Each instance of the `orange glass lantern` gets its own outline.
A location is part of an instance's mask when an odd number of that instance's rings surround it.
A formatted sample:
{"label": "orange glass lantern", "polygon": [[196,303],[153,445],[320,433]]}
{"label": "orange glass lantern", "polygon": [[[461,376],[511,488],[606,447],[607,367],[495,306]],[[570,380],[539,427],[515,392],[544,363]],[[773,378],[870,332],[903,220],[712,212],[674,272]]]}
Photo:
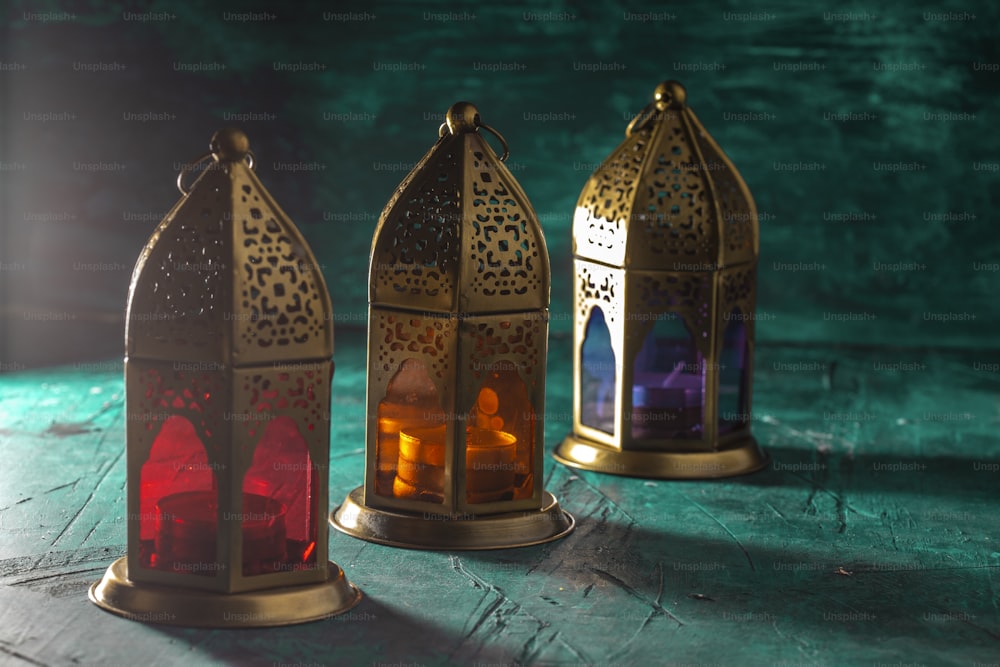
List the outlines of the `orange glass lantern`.
{"label": "orange glass lantern", "polygon": [[544,395],[550,285],[548,256],[541,228],[527,197],[503,162],[508,152],[498,158],[480,132],[484,126],[474,105],[459,102],[450,108],[436,143],[405,179],[382,212],[373,241],[371,258],[367,397],[368,403],[365,484],[352,492],[330,519],[335,527],[351,535],[379,543],[417,548],[480,549],[525,546],[563,537],[573,528],[573,520],[543,488]]}
{"label": "orange glass lantern", "polygon": [[579,198],[573,224],[576,317],[574,331],[574,431],[557,448],[554,458],[570,466],[607,473],[656,478],[716,478],[752,472],[767,463],[750,432],[750,414],[759,231],[755,203],[735,167],[687,106],[685,89],[676,80],[659,84],[653,100],[628,126],[625,140],[590,177]]}
{"label": "orange glass lantern", "polygon": [[211,153],[198,161],[207,164],[189,190],[182,181],[194,165],[183,170],[177,182],[183,196],[160,224],[142,252],[133,273],[127,309],[125,370],[128,550],[89,591],[91,600],[106,610],[135,620],[204,627],[240,627],[282,625],[319,619],[351,608],[361,597],[337,565],[327,561],[327,515],[333,337],[330,297],[315,260],[303,237],[256,178],[246,136],[237,130],[222,130],[211,139]]}

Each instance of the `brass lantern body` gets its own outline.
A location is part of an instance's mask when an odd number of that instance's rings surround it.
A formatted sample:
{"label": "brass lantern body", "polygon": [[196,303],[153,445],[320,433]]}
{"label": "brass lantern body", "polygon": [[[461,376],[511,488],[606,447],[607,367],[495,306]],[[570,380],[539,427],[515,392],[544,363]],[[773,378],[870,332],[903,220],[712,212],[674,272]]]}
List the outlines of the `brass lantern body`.
{"label": "brass lantern body", "polygon": [[205,168],[188,191],[183,182],[187,167],[177,181],[183,195],[154,232],[134,267],[127,309],[125,374],[128,550],[90,590],[90,599],[104,609],[135,620],[201,627],[245,627],[282,625],[315,620],[347,610],[359,601],[360,593],[328,559],[328,480],[333,336],[329,293],[307,242],[253,173],[248,138],[239,130],[222,130],[213,137]]}
{"label": "brass lantern body", "polygon": [[678,82],[670,81],[658,85],[652,102],[629,124],[624,142],[593,173],[579,197],[573,223],[575,288],[573,432],[555,450],[555,458],[566,465],[614,474],[660,478],[714,478],[741,474],[762,468],[767,461],[750,432],[750,415],[756,279],[759,237],[756,207],[744,181],[686,104],[686,92]]}
{"label": "brass lantern body", "polygon": [[548,334],[549,262],[541,227],[524,191],[478,131],[485,127],[471,103],[457,103],[448,112],[437,143],[411,171],[383,210],[374,237],[371,253],[365,485],[354,490],[330,518],[335,527],[355,537],[396,546],[435,549],[482,549],[524,546],[563,537],[573,528],[573,520],[543,488],[544,386]]}

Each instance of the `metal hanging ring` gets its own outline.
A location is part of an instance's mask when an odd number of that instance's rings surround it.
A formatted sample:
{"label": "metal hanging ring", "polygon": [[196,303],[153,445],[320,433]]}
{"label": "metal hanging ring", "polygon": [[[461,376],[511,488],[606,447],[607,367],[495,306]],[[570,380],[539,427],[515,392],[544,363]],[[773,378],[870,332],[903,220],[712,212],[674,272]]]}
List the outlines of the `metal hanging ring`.
{"label": "metal hanging ring", "polygon": [[[480,122],[476,127],[477,133],[479,128],[483,128],[493,134],[501,143],[503,151],[500,161],[503,162],[509,157],[509,150],[507,142],[501,134],[491,127]],[[439,127],[439,139],[445,136],[447,129],[447,123],[442,123]]]}
{"label": "metal hanging ring", "polygon": [[650,113],[655,106],[656,102],[650,102],[635,116],[626,128],[626,137],[631,136],[634,131],[641,128],[643,126],[649,121],[651,117]]}
{"label": "metal hanging ring", "polygon": [[[177,186],[182,195],[187,196],[190,191],[184,184],[184,178],[196,168],[200,164],[215,158],[215,153],[206,153],[194,161],[183,166],[177,178]],[[245,158],[249,169],[253,170],[255,166],[255,159],[252,151],[248,151]]]}
{"label": "metal hanging ring", "polygon": [[214,158],[213,153],[206,153],[193,162],[184,165],[177,177],[177,186],[182,195],[186,196],[189,194],[189,190],[185,187],[184,180],[187,174],[200,164]]}
{"label": "metal hanging ring", "polygon": [[491,127],[485,124],[481,124],[478,126],[492,133],[500,142],[503,149],[503,153],[499,160],[504,163],[509,156],[509,151],[507,143],[501,134]]}

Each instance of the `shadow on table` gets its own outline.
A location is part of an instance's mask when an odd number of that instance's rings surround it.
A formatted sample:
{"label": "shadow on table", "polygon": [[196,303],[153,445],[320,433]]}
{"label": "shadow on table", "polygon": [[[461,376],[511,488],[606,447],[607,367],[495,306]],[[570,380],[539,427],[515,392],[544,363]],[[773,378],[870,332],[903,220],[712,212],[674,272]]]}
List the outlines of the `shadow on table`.
{"label": "shadow on table", "polygon": [[[1000,567],[949,566],[947,561],[929,565],[917,564],[904,553],[884,551],[885,560],[844,556],[841,544],[803,545],[790,530],[787,549],[756,545],[751,537],[708,538],[686,534],[682,525],[658,530],[623,521],[583,516],[575,533],[560,542],[528,549],[470,553],[460,556],[469,572],[505,570],[505,592],[527,610],[562,608],[562,620],[552,626],[577,639],[591,657],[607,664],[654,664],[668,657],[690,659],[691,644],[678,640],[671,644],[679,654],[664,653],[663,633],[685,631],[689,641],[716,636],[716,652],[745,641],[748,648],[764,636],[780,639],[769,644],[769,661],[813,659],[834,664],[878,664],[873,659],[917,658],[921,664],[968,664],[995,655],[1000,642],[1000,618],[989,581]],[[836,646],[836,655],[821,651]]]}
{"label": "shadow on table", "polygon": [[725,480],[732,483],[758,487],[776,487],[792,485],[811,484],[828,490],[885,493],[916,493],[958,498],[971,498],[983,496],[994,498],[1000,478],[1000,458],[992,457],[933,455],[902,455],[871,453],[826,452],[788,447],[764,447],[771,460],[766,468],[755,473]]}
{"label": "shadow on table", "polygon": [[[433,610],[418,616],[406,613],[366,594],[360,603],[348,612],[325,620],[300,625],[262,629],[191,629],[168,626],[154,626],[160,631],[198,649],[198,658],[210,657],[222,663],[276,667],[283,665],[348,665],[397,664],[442,665],[450,664],[451,655],[464,642],[464,637],[447,631],[439,624],[435,624]],[[502,664],[513,657],[497,648],[486,646],[478,650],[476,657],[486,663]],[[400,590],[401,596],[406,594],[405,585]]]}

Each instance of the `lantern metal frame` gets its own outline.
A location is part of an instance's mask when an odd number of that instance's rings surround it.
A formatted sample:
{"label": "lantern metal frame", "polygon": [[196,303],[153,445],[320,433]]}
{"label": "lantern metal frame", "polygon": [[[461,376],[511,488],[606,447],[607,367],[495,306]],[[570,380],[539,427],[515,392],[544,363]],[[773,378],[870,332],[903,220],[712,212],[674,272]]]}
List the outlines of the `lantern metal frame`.
{"label": "lantern metal frame", "polygon": [[[666,80],[656,87],[653,101],[629,123],[623,143],[597,168],[580,193],[573,224],[575,287],[573,430],[554,451],[555,459],[568,466],[611,474],[668,479],[697,479],[726,477],[760,470],[768,461],[750,432],[757,260],[760,251],[756,205],[739,172],[686,104],[686,91],[680,83]],[[657,320],[681,319],[702,362],[702,411],[699,437],[635,437],[633,388],[636,358]],[[614,421],[610,432],[583,422],[583,349],[589,322],[598,307],[604,316],[614,357]],[[726,318],[736,312],[745,332],[746,352],[740,383],[744,402],[732,431],[719,435],[719,402],[720,362]]]}
{"label": "lantern metal frame", "polygon": [[[102,609],[138,621],[198,627],[252,627],[285,625],[318,620],[349,610],[361,600],[361,592],[347,581],[341,568],[328,560],[328,504],[330,389],[333,370],[332,308],[323,276],[303,236],[255,176],[248,139],[242,131],[227,128],[214,134],[208,154],[182,170],[177,183],[183,196],[159,224],[137,261],[130,284],[126,326],[127,555],[115,561],[89,591],[89,598]],[[174,478],[210,470],[216,507],[205,524],[214,535],[213,562],[196,563],[217,571],[209,577],[188,570],[168,571],[145,561],[142,531],[146,528],[140,479],[164,424],[175,416],[188,420],[205,455],[204,463],[183,465]],[[307,548],[299,564],[272,561],[274,569],[245,573],[243,525],[254,510],[244,506],[244,480],[269,427],[277,418],[292,419],[301,438],[297,445],[308,464],[304,511]],[[200,164],[204,167],[189,189],[183,180]],[[157,499],[157,521],[173,519],[165,513]],[[285,540],[283,529],[274,540]]]}
{"label": "lantern metal frame", "polygon": [[[483,124],[475,106],[462,101],[449,108],[436,143],[406,177],[384,208],[373,238],[370,269],[370,284],[365,481],[331,515],[331,525],[347,534],[373,542],[408,548],[471,550],[528,546],[564,537],[574,528],[574,520],[544,488],[544,398],[550,282],[548,256],[541,227],[526,195],[503,162],[509,151],[498,132]],[[388,441],[428,433],[417,426],[421,418],[400,420],[392,437],[383,434],[380,407],[388,398],[392,382],[411,361],[426,372],[426,390],[442,413],[434,427],[444,432],[442,464],[435,463],[441,490],[435,502],[399,494],[380,485],[380,474],[399,483],[401,462]],[[528,423],[519,427],[531,443],[517,441],[521,486],[496,497],[474,495],[481,476],[473,480],[472,427],[464,420],[478,408],[477,392],[500,375],[524,390],[518,412]],[[504,146],[499,158],[478,130],[491,131]],[[516,402],[509,395],[497,400]]]}

